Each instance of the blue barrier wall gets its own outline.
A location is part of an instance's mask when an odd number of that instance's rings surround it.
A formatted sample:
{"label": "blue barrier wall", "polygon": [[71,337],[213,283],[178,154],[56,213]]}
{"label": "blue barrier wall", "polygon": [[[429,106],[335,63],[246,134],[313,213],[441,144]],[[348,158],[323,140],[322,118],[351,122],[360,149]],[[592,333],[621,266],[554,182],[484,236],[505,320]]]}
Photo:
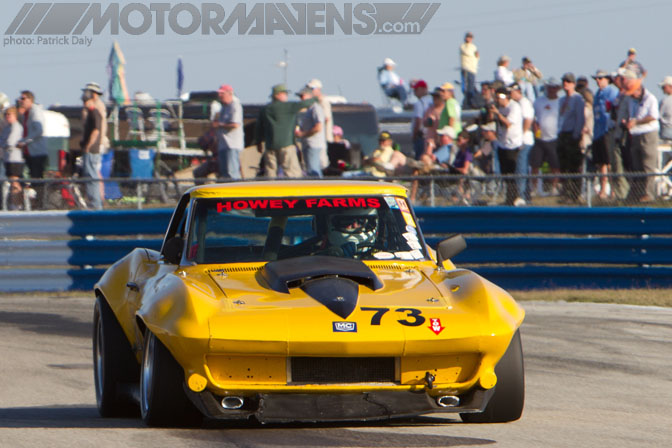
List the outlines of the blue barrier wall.
{"label": "blue barrier wall", "polygon": [[[470,268],[505,288],[518,289],[557,288],[627,288],[672,287],[672,210],[643,208],[532,208],[494,207],[472,208],[459,207],[455,208],[417,208],[416,213],[428,243],[433,247],[449,234],[462,233],[467,238],[468,248],[454,259],[457,265]],[[171,209],[136,211],[0,213],[0,267],[0,291],[91,289],[106,267],[136,247],[160,248],[162,236],[172,214]]]}

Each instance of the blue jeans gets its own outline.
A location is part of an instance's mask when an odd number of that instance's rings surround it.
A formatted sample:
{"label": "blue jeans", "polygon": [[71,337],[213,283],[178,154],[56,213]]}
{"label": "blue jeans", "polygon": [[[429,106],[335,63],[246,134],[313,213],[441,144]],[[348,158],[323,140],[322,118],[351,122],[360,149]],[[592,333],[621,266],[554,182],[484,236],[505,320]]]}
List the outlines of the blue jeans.
{"label": "blue jeans", "polygon": [[[516,165],[516,174],[523,176],[529,175],[529,155],[533,145],[522,145],[518,153]],[[520,178],[516,179],[517,186],[519,193],[520,197],[526,200],[529,199],[528,188],[528,178]]]}
{"label": "blue jeans", "polygon": [[[102,155],[98,154],[84,153],[82,156],[82,178],[101,179],[100,170],[102,166]],[[103,206],[102,207],[101,189],[100,182],[96,181],[86,182],[85,187],[86,193],[91,203],[92,207],[96,210],[102,210]]]}
{"label": "blue jeans", "polygon": [[224,178],[237,180],[241,180],[240,156],[242,149],[221,148],[218,150],[219,176],[220,178]]}
{"label": "blue jeans", "polygon": [[475,97],[477,93],[476,91],[475,82],[476,77],[475,73],[470,72],[466,70],[461,70],[461,86],[464,99],[463,100],[463,108],[471,108]]}
{"label": "blue jeans", "polygon": [[303,147],[303,155],[306,169],[307,176],[312,177],[323,177],[322,171],[321,156],[322,152],[326,149],[315,147],[311,147],[304,144]]}
{"label": "blue jeans", "polygon": [[405,104],[407,99],[407,93],[405,88],[402,84],[397,86],[389,87],[384,87],[385,94],[389,97],[393,98],[397,98],[403,104]]}

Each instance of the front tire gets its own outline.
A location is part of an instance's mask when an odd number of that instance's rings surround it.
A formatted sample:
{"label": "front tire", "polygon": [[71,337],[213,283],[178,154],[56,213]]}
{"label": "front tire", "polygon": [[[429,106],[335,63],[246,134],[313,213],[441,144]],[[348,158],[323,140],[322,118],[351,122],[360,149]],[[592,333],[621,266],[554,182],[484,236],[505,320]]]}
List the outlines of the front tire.
{"label": "front tire", "polygon": [[96,299],[94,310],[93,343],[94,380],[97,405],[101,417],[124,417],[137,415],[137,408],[129,397],[123,394],[123,384],[132,385],[138,382],[138,364],[127,339],[111,308],[105,299],[99,295]]}
{"label": "front tire", "polygon": [[143,360],[140,373],[140,404],[142,419],[149,426],[199,426],[202,420],[202,415],[189,400],[184,391],[184,371],[168,350],[154,334],[147,330],[145,338]]}
{"label": "front tire", "polygon": [[463,421],[469,423],[500,423],[518,420],[523,413],[525,389],[524,384],[524,365],[520,331],[517,330],[507,350],[495,368],[495,372],[497,376],[497,381],[494,394],[485,409],[482,413],[464,413],[460,414]]}

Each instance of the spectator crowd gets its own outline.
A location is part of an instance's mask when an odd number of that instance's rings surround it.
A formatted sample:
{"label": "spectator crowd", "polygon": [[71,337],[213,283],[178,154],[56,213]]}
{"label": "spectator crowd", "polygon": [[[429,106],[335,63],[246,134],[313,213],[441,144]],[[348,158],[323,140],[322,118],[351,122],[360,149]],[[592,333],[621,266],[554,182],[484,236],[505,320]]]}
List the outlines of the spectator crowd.
{"label": "spectator crowd", "polygon": [[[617,199],[646,203],[656,199],[655,177],[608,176],[609,173],[656,173],[659,167],[659,140],[672,140],[672,76],[667,76],[659,85],[664,93],[661,101],[642,84],[648,74],[633,48],[615,71],[598,70],[592,75],[593,85],[586,77],[567,72],[559,79],[544,76],[528,57],[522,58],[520,67],[511,69],[511,59],[506,54],[499,57],[491,80],[477,82],[480,56],[472,33],[467,33],[459,49],[461,65],[460,79],[457,83],[446,82],[431,89],[423,79],[414,79],[408,85],[396,72],[396,62],[386,57],[377,74],[383,94],[412,111],[411,134],[412,148],[403,152],[387,131],[381,132],[377,149],[362,161],[362,170],[343,175],[380,177],[440,173],[463,175],[504,174],[505,205],[526,205],[533,196],[559,195],[568,203],[582,202],[580,178],[560,176],[594,170],[599,179],[596,193],[602,200]],[[290,101],[290,92],[284,84],[272,86],[269,103],[260,109],[256,124],[254,140],[261,157],[260,175],[265,177],[320,178],[329,165],[328,148],[336,143],[347,150],[351,147],[340,127],[334,125],[330,102],[323,93],[320,79],[311,79],[297,91],[297,101]],[[4,105],[0,144],[0,179],[7,181],[6,200],[19,209],[24,167],[31,179],[42,179],[47,163],[43,113],[31,91],[24,90],[14,106]],[[223,84],[218,90],[218,108],[211,116],[213,159],[194,170],[194,177],[204,177],[213,171],[219,179],[241,179],[241,156],[245,145],[243,108],[231,85]],[[106,108],[101,98],[103,91],[97,83],[89,83],[82,90],[82,109],[81,176],[92,180],[86,184],[86,194],[92,207],[100,210],[105,199],[101,179],[101,155],[108,146]],[[34,184],[32,193],[38,209],[41,184]],[[457,185],[462,197],[469,198],[468,186],[462,181]],[[542,171],[557,175],[543,182],[534,177]],[[456,98],[456,85],[462,90],[462,104]],[[463,120],[463,110],[470,110],[469,120]]]}

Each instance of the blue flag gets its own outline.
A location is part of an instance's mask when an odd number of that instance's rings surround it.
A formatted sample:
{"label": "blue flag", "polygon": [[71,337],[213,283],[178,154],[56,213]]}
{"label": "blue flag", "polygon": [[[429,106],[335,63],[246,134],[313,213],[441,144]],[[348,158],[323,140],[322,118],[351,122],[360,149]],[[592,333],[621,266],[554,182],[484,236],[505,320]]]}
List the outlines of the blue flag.
{"label": "blue flag", "polygon": [[183,87],[184,81],[184,76],[182,58],[178,58],[177,71],[177,97],[180,98],[182,94]]}

